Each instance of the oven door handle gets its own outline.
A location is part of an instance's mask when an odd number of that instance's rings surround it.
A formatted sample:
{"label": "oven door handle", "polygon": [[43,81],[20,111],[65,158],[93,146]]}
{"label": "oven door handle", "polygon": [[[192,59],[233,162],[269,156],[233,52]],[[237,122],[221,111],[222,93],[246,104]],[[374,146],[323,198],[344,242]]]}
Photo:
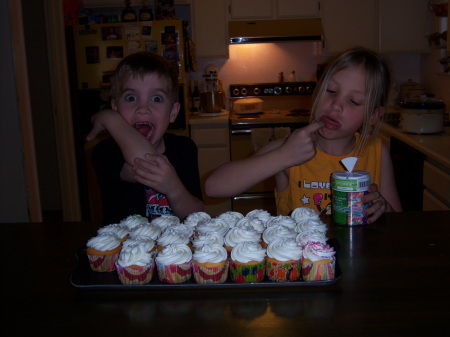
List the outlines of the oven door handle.
{"label": "oven door handle", "polygon": [[231,133],[233,135],[247,135],[252,133],[252,130],[250,129],[245,129],[241,130],[232,130]]}

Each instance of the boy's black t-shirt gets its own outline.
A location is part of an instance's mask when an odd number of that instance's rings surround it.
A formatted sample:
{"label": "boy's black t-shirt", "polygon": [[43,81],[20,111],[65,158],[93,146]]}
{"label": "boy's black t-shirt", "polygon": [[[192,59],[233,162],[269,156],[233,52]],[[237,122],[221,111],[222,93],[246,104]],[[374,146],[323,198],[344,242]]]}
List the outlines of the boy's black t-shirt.
{"label": "boy's black t-shirt", "polygon": [[[92,156],[92,163],[97,174],[98,183],[101,191],[104,217],[104,223],[117,223],[124,218],[133,214],[138,214],[145,216],[147,203],[145,186],[139,183],[133,183],[122,181],[120,177],[120,173],[125,161],[121,151],[119,147],[113,138],[108,138],[97,145],[94,150]],[[175,135],[167,132],[163,137],[166,149],[164,154],[175,169],[178,176],[189,192],[196,197],[202,200],[202,196],[198,168],[198,150],[194,142],[188,137]]]}

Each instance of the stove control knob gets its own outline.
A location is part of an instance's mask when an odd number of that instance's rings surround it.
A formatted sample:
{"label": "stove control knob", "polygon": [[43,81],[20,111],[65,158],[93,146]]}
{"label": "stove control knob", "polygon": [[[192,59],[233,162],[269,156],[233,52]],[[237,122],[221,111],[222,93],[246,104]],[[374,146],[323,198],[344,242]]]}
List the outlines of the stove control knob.
{"label": "stove control knob", "polygon": [[246,88],[242,88],[241,91],[242,96],[246,96],[247,94],[247,89]]}
{"label": "stove control knob", "polygon": [[308,85],[306,88],[306,92],[308,93],[312,93],[313,91],[312,87]]}
{"label": "stove control knob", "polygon": [[276,95],[280,95],[282,92],[282,88],[280,86],[276,86],[274,89],[274,94]]}
{"label": "stove control knob", "polygon": [[255,87],[253,91],[254,95],[259,95],[260,93],[260,89],[256,87],[256,89]]}
{"label": "stove control knob", "polygon": [[234,88],[232,92],[233,94],[233,96],[238,96],[240,91],[239,90],[238,88]]}
{"label": "stove control knob", "polygon": [[292,87],[289,87],[289,86],[285,88],[286,93],[289,94],[292,92]]}
{"label": "stove control knob", "polygon": [[304,93],[305,92],[305,88],[303,86],[299,86],[298,90],[300,94],[301,93]]}

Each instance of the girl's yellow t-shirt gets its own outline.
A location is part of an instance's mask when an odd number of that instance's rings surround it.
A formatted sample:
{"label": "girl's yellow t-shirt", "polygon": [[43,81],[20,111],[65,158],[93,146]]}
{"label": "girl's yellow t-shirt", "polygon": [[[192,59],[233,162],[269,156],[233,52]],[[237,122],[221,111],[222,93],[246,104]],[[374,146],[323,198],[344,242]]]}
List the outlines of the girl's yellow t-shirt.
{"label": "girl's yellow t-shirt", "polygon": [[[345,171],[344,166],[339,162],[343,159],[352,156],[351,154],[342,156],[334,156],[323,152],[318,148],[316,156],[308,162],[289,169],[289,186],[283,191],[279,192],[275,191],[277,210],[278,215],[289,215],[292,210],[299,207],[309,207],[321,214],[331,214],[331,177],[333,172],[338,171]],[[382,141],[378,138],[369,144],[361,156],[359,156],[354,170],[361,170],[370,172],[371,182],[377,184],[380,189],[381,173]]]}

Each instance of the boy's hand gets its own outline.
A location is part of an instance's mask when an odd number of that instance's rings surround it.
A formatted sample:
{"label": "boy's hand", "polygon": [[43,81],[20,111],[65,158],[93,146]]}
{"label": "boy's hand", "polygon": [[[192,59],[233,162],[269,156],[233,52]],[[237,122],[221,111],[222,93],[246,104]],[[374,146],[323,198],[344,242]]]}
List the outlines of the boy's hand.
{"label": "boy's hand", "polygon": [[286,140],[280,148],[280,150],[285,151],[285,157],[287,161],[287,166],[290,167],[302,164],[310,160],[315,156],[316,152],[316,148],[315,135],[318,130],[324,126],[323,122],[314,121],[307,126],[300,129],[295,130]]}
{"label": "boy's hand", "polygon": [[132,171],[135,173],[135,180],[146,186],[150,187],[159,192],[166,195],[168,197],[179,190],[181,182],[174,168],[170,163],[166,156],[159,154],[146,154],[145,159],[139,158],[135,158],[135,164]]}
{"label": "boy's hand", "polygon": [[365,195],[361,200],[365,203],[369,203],[372,205],[364,211],[364,215],[368,217],[367,223],[372,223],[378,219],[387,209],[389,205],[378,190],[378,184],[371,184],[368,188],[369,193]]}

